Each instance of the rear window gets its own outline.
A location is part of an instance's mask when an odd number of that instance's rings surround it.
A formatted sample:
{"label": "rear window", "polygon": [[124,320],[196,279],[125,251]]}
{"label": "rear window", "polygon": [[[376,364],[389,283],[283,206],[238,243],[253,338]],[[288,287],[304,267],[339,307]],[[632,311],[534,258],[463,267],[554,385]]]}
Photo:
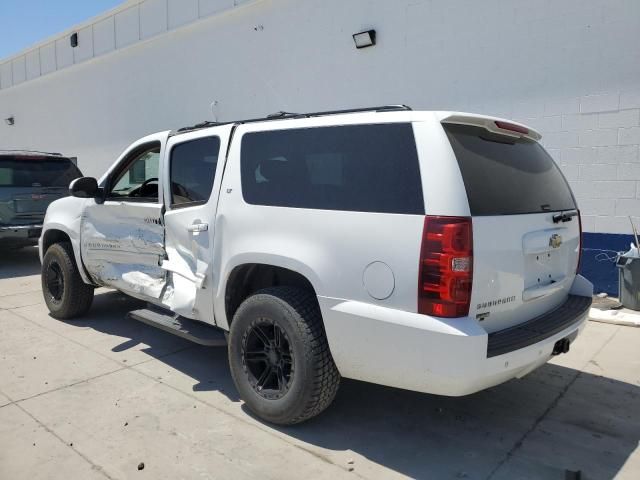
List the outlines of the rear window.
{"label": "rear window", "polygon": [[0,157],[0,187],[68,187],[71,181],[82,176],[79,170],[69,159],[63,158],[35,157],[25,157],[13,156],[11,157]]}
{"label": "rear window", "polygon": [[250,204],[316,209],[405,214],[425,214],[416,146],[411,124],[378,124],[297,129],[249,133],[243,136],[241,159],[243,197]]}
{"label": "rear window", "polygon": [[479,216],[523,214],[575,209],[576,205],[568,184],[556,164],[540,144],[528,139],[516,139],[491,133],[480,127],[450,124],[444,126],[458,161],[464,182],[472,215]]}

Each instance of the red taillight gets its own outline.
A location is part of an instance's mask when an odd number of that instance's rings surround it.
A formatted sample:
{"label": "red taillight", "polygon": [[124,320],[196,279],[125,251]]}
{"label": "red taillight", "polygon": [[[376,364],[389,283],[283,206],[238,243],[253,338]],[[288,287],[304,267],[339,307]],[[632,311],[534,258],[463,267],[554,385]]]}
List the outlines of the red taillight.
{"label": "red taillight", "polygon": [[506,130],[515,132],[527,135],[528,133],[529,135],[529,131],[527,128],[514,124],[507,122],[500,121],[496,121],[495,123],[497,127],[503,130]]}
{"label": "red taillight", "polygon": [[576,269],[576,274],[579,274],[580,272],[582,256],[582,238],[583,234],[582,227],[581,215],[579,209],[578,211],[579,233],[579,244],[578,261]]}
{"label": "red taillight", "polygon": [[472,224],[471,218],[461,217],[427,216],[425,219],[420,258],[418,300],[418,313],[449,318],[467,316],[469,311],[473,273],[473,247]]}

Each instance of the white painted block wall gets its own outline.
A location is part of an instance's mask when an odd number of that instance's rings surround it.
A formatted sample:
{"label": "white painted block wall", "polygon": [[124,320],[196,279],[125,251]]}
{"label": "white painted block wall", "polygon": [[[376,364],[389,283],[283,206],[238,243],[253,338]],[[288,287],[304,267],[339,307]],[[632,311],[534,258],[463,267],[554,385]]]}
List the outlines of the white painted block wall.
{"label": "white painted block wall", "polygon": [[[583,212],[586,232],[630,233],[627,215],[640,219],[640,0],[627,0],[293,0],[131,0],[116,9],[0,63],[0,118],[16,117],[13,128],[0,122],[0,147],[52,150],[79,157],[79,164],[87,174],[100,175],[129,143],[143,134],[212,119],[210,104],[217,100],[216,114],[219,120],[259,116],[280,110],[307,111],[390,103],[406,103],[420,109],[453,109],[500,115],[524,122],[542,131],[545,144],[570,180]],[[375,48],[356,50],[350,35],[367,28],[377,29],[379,42]],[[80,32],[80,47],[71,49],[68,36],[75,31]]]}
{"label": "white painted block wall", "polygon": [[545,109],[543,115],[529,116],[515,116],[517,120],[532,126],[543,133],[543,143],[559,164],[570,183],[577,198],[583,215],[583,226],[586,232],[632,234],[628,216],[634,217],[634,221],[640,226],[640,159],[639,155],[640,131],[640,97],[637,93],[639,89],[605,94],[585,95],[543,105]]}

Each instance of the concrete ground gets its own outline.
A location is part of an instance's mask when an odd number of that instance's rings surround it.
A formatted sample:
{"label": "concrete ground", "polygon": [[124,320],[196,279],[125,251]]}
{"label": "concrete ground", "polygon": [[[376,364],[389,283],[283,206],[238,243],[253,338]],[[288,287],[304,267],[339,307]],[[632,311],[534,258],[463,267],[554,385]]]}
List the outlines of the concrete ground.
{"label": "concrete ground", "polygon": [[559,357],[528,376],[468,397],[453,399],[427,395],[345,380],[331,409],[313,421],[293,428],[276,428],[256,420],[243,408],[231,381],[224,348],[205,349],[123,317],[138,304],[115,292],[99,291],[90,314],[83,321],[63,322],[49,318],[40,293],[39,266],[35,250],[16,253],[3,252],[0,267],[0,479],[227,479],[374,478],[565,479],[566,470],[582,472],[582,479],[640,479],[640,329],[591,322],[569,355]]}

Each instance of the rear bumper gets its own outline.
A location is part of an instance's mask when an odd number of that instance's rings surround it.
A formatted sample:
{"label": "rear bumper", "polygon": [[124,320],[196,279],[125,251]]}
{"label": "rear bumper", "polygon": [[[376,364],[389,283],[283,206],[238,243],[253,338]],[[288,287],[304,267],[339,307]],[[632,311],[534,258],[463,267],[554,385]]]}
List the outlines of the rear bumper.
{"label": "rear bumper", "polygon": [[42,232],[42,224],[35,225],[13,226],[4,226],[0,227],[0,242],[4,244],[29,245],[36,245]]}
{"label": "rear bumper", "polygon": [[546,314],[519,325],[492,333],[488,335],[487,357],[489,358],[505,354],[541,342],[570,327],[577,322],[589,312],[592,302],[592,298],[575,295],[569,295],[567,301],[558,308]]}
{"label": "rear bumper", "polygon": [[[411,390],[449,396],[467,395],[524,375],[545,363],[552,357],[554,346],[561,339],[575,339],[585,326],[591,301],[590,283],[580,276],[573,285],[578,284],[567,303],[557,310],[535,320],[525,330],[511,332],[501,337],[488,335],[474,318],[443,319],[410,313],[357,302],[341,302],[333,299],[319,298],[331,351],[340,373],[345,377]],[[496,344],[506,351],[499,353]]]}

